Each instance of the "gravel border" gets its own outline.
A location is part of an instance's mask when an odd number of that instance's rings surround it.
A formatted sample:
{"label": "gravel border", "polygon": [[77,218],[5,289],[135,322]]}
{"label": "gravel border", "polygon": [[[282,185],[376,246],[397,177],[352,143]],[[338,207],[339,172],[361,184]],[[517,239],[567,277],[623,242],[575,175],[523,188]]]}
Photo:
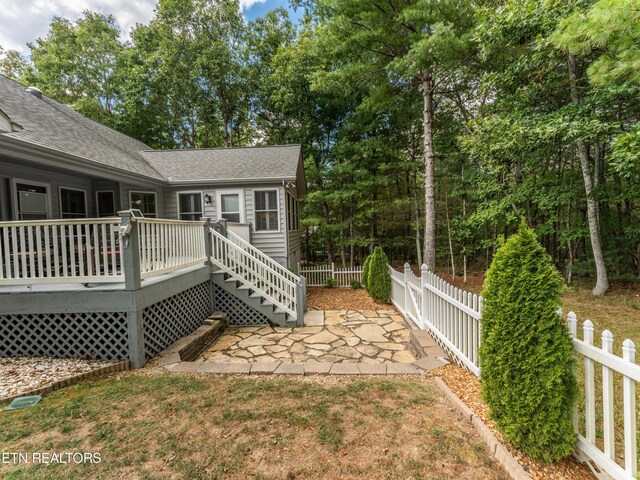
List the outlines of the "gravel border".
{"label": "gravel border", "polygon": [[510,452],[495,436],[485,424],[480,417],[476,416],[466,404],[453,392],[440,377],[433,377],[436,385],[452,402],[469,422],[473,424],[480,436],[485,442],[489,448],[491,454],[501,465],[509,476],[514,480],[532,480],[532,477],[526,472],[522,466]]}
{"label": "gravel border", "polygon": [[48,385],[7,397],[0,398],[0,403],[9,402],[18,397],[34,395],[44,395],[65,387],[71,385],[76,384],[87,378],[96,377],[101,375],[129,370],[131,365],[129,360],[125,360],[107,366],[98,368],[90,371],[58,380]]}

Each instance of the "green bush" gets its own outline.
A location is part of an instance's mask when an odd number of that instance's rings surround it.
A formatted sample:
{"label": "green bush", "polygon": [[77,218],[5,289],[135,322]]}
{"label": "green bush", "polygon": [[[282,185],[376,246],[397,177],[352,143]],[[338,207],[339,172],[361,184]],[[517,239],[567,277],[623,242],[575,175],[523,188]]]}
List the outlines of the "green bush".
{"label": "green bush", "polygon": [[351,288],[354,289],[361,289],[363,286],[361,282],[356,280],[352,280],[351,283]]}
{"label": "green bush", "polygon": [[556,310],[561,306],[560,296],[564,288],[562,277],[552,264],[550,258],[536,239],[535,233],[523,223],[517,234],[512,236],[496,253],[484,284],[483,339],[480,351],[480,364],[482,375],[482,395],[489,408],[489,414],[505,437],[514,446],[539,461],[552,462],[568,456],[574,448],[575,434],[571,419],[573,403],[577,393],[575,374],[575,362],[567,329]]}
{"label": "green bush", "polygon": [[368,292],[372,299],[380,301],[388,304],[391,292],[391,279],[388,267],[388,259],[381,247],[376,247],[372,256],[369,266],[367,283],[368,287]]}
{"label": "green bush", "polygon": [[370,263],[373,255],[369,255],[365,260],[363,265],[362,280],[363,287],[368,290],[368,279]]}
{"label": "green bush", "polygon": [[325,280],[324,285],[324,287],[327,288],[333,288],[337,287],[337,281],[333,278],[329,277]]}

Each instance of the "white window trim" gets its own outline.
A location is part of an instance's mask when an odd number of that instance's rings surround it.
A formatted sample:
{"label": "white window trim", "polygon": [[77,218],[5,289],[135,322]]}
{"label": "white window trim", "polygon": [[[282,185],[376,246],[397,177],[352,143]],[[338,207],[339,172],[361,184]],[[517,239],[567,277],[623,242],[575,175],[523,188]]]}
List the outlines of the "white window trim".
{"label": "white window trim", "polygon": [[[252,190],[253,200],[254,228],[254,232],[261,233],[282,233],[283,226],[280,198],[280,188],[276,187],[274,188],[258,188]],[[257,213],[256,209],[255,192],[263,192],[265,191],[269,192],[276,191],[277,197],[277,206],[278,230],[257,230],[256,212]]]}
{"label": "white window trim", "polygon": [[88,209],[87,194],[87,190],[79,188],[69,187],[62,185],[58,186],[58,200],[59,206],[60,218],[63,218],[64,213],[62,207],[62,190],[78,191],[83,193],[84,197],[85,211],[84,217],[71,217],[74,218],[88,218]]}
{"label": "white window trim", "polygon": [[95,205],[96,217],[101,218],[99,209],[99,205],[100,203],[98,199],[99,197],[98,193],[105,193],[109,192],[113,194],[113,207],[114,215],[118,216],[117,215],[116,202],[116,195],[115,190],[111,189],[108,189],[104,190],[96,190],[95,193]]}
{"label": "white window trim", "polygon": [[129,193],[129,200],[128,205],[129,203],[129,209],[133,208],[132,203],[132,194],[153,194],[155,199],[154,202],[156,207],[156,211],[154,213],[155,216],[149,218],[160,218],[159,215],[158,208],[159,206],[158,201],[158,197],[157,192],[153,191],[133,190],[129,190],[128,195]]}
{"label": "white window trim", "polygon": [[17,184],[23,184],[44,187],[47,189],[47,218],[52,218],[51,183],[47,183],[39,182],[35,181],[12,178],[12,183],[13,211],[15,220],[19,220],[18,201],[18,195]]}
{"label": "white window trim", "polygon": [[[177,213],[177,219],[181,221],[181,216],[182,212],[180,210],[180,194],[200,194],[201,206],[200,217],[204,217],[204,195],[203,191],[189,190],[191,191],[176,191]],[[191,212],[194,213],[196,212]]]}
{"label": "white window trim", "polygon": [[222,219],[222,205],[221,196],[229,194],[239,194],[240,219],[240,223],[245,223],[245,210],[244,189],[217,189],[216,192],[216,218],[218,222]]}

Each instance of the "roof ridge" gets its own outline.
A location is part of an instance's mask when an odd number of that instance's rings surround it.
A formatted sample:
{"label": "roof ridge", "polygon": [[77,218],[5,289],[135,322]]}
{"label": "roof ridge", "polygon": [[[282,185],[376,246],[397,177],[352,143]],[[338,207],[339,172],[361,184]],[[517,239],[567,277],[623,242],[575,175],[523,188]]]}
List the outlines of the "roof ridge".
{"label": "roof ridge", "polygon": [[186,152],[193,151],[201,151],[224,150],[237,150],[242,149],[265,148],[273,148],[296,147],[300,147],[302,144],[286,144],[282,145],[265,145],[243,146],[221,147],[193,148],[189,148],[159,149],[155,149],[143,150],[140,152],[149,153],[172,153],[184,151]]}

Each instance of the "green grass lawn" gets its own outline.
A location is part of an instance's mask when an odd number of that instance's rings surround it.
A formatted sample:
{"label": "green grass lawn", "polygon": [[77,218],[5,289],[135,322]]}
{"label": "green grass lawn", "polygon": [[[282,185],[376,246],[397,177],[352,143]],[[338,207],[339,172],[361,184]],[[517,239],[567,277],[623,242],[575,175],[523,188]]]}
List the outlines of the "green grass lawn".
{"label": "green grass lawn", "polygon": [[185,478],[266,479],[385,479],[506,478],[472,428],[425,378],[405,379],[329,377],[304,378],[207,376],[192,376],[128,372],[123,374],[88,381],[53,393],[33,408],[0,414],[0,443],[4,452],[100,452],[102,461],[98,464],[68,465],[0,465],[0,478],[30,480],[68,478],[117,479]]}

